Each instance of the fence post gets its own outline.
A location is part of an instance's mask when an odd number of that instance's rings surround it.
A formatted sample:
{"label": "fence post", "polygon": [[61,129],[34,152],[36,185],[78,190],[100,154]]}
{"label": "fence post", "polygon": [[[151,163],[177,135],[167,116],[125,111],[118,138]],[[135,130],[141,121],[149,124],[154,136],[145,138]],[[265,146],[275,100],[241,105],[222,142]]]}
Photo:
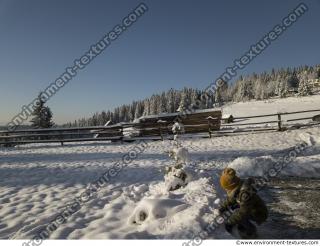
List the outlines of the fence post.
{"label": "fence post", "polygon": [[123,128],[123,127],[121,124],[120,128],[121,126],[120,131],[121,136],[120,137],[121,143],[122,145],[124,141],[123,140],[124,136],[123,131],[124,133]]}
{"label": "fence post", "polygon": [[162,142],[164,139],[163,140],[162,128],[161,123],[159,123],[159,131]]}
{"label": "fence post", "polygon": [[9,138],[5,138],[4,143],[4,147],[11,147],[16,146],[11,142],[14,142],[12,141],[17,139],[13,137],[13,138],[11,137],[9,132],[5,132],[7,133],[3,134],[7,137]]}
{"label": "fence post", "polygon": [[162,141],[164,141],[164,138],[162,129],[165,127],[166,127],[166,121],[160,120],[157,121],[160,135]]}
{"label": "fence post", "polygon": [[[5,147],[9,147],[9,144],[7,144],[8,140],[6,137],[4,140],[5,145],[4,143],[4,145]],[[9,134],[7,133],[5,133],[4,136],[9,136]]]}
{"label": "fence post", "polygon": [[211,123],[209,118],[208,121],[208,127],[209,137],[212,138],[211,127]]}
{"label": "fence post", "polygon": [[61,140],[61,142],[60,142],[62,147],[63,145],[64,147],[63,136],[63,132],[61,132],[63,131],[59,132],[59,137],[58,135],[59,140]]}
{"label": "fence post", "polygon": [[282,114],[278,113],[278,131],[281,131],[282,130],[282,126],[281,115]]}

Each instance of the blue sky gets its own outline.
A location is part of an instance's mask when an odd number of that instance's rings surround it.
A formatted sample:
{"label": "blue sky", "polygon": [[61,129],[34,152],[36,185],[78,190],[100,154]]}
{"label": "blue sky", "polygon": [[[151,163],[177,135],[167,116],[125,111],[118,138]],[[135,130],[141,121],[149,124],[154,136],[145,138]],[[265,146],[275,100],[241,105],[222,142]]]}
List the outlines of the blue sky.
{"label": "blue sky", "polygon": [[[213,81],[230,65],[277,24],[295,7],[302,1],[291,0],[283,1],[273,0],[265,1],[249,0],[193,1],[145,0],[150,10],[143,16],[114,42],[100,55],[54,96],[47,102],[54,114],[54,121],[60,123],[73,120],[83,116],[90,116],[97,111],[112,109],[118,105],[147,97],[153,94],[171,88],[181,88],[185,86],[204,88]],[[0,121],[5,124],[15,115],[21,111],[21,106],[30,103],[38,93],[55,80],[76,59],[85,53],[87,49],[123,19],[141,1],[129,0],[112,1],[86,0],[67,0],[31,0],[27,1],[7,0],[0,0]],[[320,25],[320,0],[305,1],[310,10],[302,17],[264,52],[245,68],[241,73],[246,74],[282,67],[319,64]]]}

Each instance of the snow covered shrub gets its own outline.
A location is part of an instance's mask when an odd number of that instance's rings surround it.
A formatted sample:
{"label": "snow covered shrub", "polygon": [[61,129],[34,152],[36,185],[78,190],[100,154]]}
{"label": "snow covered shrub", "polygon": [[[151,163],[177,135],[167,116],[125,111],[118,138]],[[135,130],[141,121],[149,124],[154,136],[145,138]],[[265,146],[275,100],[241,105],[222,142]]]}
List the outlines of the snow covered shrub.
{"label": "snow covered shrub", "polygon": [[177,164],[176,164],[173,166],[166,166],[165,169],[165,173],[166,175],[173,171],[173,169],[179,169],[183,168],[183,164],[179,163]]}
{"label": "snow covered shrub", "polygon": [[169,157],[173,158],[175,162],[175,164],[171,166],[166,167],[165,172],[165,182],[166,190],[168,191],[172,191],[178,189],[187,185],[189,181],[190,181],[192,176],[190,168],[187,167],[187,163],[188,165],[190,160],[188,149],[183,147],[173,147],[173,149],[169,151]]}
{"label": "snow covered shrub", "polygon": [[318,136],[316,136],[307,132],[305,133],[303,133],[299,134],[300,139],[310,146],[319,145],[320,143],[320,137]]}
{"label": "snow covered shrub", "polygon": [[189,155],[188,149],[187,149],[183,147],[179,147],[177,148],[173,148],[173,149],[169,151],[169,157],[173,158],[176,162],[177,163],[182,163],[187,164],[189,161],[190,160]]}
{"label": "snow covered shrub", "polygon": [[174,140],[177,140],[178,139],[178,135],[184,134],[185,133],[185,129],[183,124],[179,122],[175,122],[172,127],[172,131],[174,135]]}
{"label": "snow covered shrub", "polygon": [[192,173],[190,169],[183,165],[179,164],[178,165],[171,167],[167,168],[167,172],[164,178],[165,178],[165,186],[167,191],[173,191],[185,186],[192,180]]}

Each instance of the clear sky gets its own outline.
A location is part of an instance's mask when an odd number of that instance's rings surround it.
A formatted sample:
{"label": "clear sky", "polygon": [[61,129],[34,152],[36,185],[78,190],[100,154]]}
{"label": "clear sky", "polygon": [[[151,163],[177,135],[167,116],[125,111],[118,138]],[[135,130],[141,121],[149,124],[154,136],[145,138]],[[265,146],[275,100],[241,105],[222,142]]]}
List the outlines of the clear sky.
{"label": "clear sky", "polygon": [[[193,1],[171,0],[144,0],[150,10],[116,40],[109,47],[54,96],[47,102],[54,114],[54,121],[58,123],[69,121],[84,116],[90,116],[97,111],[112,109],[118,105],[147,97],[153,94],[172,88],[181,88],[185,86],[204,88],[213,81],[230,65],[277,24],[295,7],[302,1],[291,0],[270,0],[266,1],[250,0]],[[141,1],[129,0],[27,0],[0,0],[0,123],[6,123],[15,115],[21,111],[21,106],[30,103],[36,96],[59,76],[74,60],[84,54],[90,46],[96,42],[124,18]],[[243,70],[243,75],[279,67],[320,64],[320,0],[305,0],[310,10],[302,17],[264,52]]]}

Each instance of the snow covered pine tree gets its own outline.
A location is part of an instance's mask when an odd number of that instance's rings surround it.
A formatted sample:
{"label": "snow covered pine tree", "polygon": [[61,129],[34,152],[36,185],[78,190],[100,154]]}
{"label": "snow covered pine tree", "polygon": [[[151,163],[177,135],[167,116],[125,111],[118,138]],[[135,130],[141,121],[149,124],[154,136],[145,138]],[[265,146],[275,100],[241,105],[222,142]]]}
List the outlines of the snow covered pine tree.
{"label": "snow covered pine tree", "polygon": [[51,109],[43,104],[45,104],[45,101],[42,96],[42,93],[39,93],[38,98],[39,103],[37,105],[34,109],[33,113],[32,114],[33,117],[30,122],[31,122],[31,126],[34,128],[51,128],[54,124],[52,120],[53,115]]}

